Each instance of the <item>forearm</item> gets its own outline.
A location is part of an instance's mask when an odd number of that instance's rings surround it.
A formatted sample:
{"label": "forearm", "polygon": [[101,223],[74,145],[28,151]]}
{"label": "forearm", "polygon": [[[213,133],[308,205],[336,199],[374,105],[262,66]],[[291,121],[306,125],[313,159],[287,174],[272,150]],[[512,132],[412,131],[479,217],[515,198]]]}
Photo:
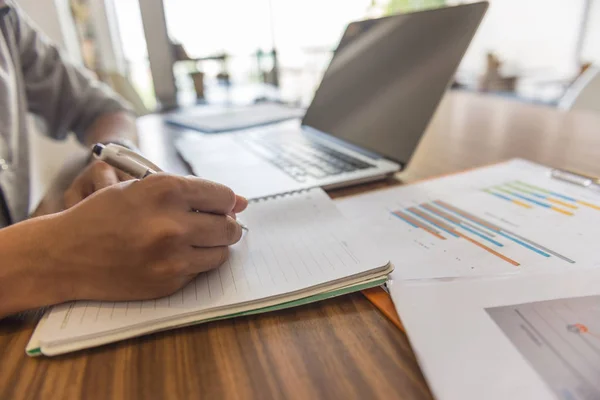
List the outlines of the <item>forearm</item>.
{"label": "forearm", "polygon": [[44,218],[35,218],[0,230],[0,319],[15,313],[61,302],[60,290],[56,281],[59,277],[53,275],[49,261],[51,257],[47,250],[51,237],[48,233],[44,234],[46,227]]}
{"label": "forearm", "polygon": [[97,118],[85,131],[85,144],[89,146],[101,142],[108,142],[123,139],[130,140],[137,145],[137,131],[135,117],[130,113],[123,111],[104,114]]}

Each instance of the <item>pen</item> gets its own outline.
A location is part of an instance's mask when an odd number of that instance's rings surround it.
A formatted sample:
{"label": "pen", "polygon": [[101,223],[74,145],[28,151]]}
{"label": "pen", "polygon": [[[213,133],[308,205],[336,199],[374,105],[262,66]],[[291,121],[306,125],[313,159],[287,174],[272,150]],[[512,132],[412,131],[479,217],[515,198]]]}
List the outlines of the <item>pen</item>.
{"label": "pen", "polygon": [[[163,172],[159,167],[139,154],[125,147],[115,144],[95,144],[92,149],[92,153],[95,158],[107,163],[113,167],[126,173],[137,179],[143,179],[151,175],[159,172]],[[248,227],[239,221],[236,221],[242,229],[248,231]]]}
{"label": "pen", "polygon": [[95,144],[92,149],[92,153],[96,159],[103,161],[117,169],[118,169],[128,174],[137,179],[142,179],[148,176],[162,171],[160,168],[142,156],[135,152],[122,146],[115,144],[110,144],[106,145],[100,144]]}
{"label": "pen", "polygon": [[551,172],[551,177],[555,179],[574,184],[587,188],[600,189],[600,181],[598,178],[570,170],[562,169],[553,169]]}

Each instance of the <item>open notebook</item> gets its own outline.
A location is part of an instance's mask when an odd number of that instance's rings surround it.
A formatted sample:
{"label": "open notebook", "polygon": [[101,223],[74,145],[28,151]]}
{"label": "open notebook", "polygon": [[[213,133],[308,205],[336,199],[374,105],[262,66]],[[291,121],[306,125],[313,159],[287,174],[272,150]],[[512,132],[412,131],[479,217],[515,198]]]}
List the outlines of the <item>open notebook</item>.
{"label": "open notebook", "polygon": [[357,228],[344,219],[328,196],[320,189],[313,189],[253,201],[243,215],[244,222],[249,228],[239,243],[233,246],[229,260],[218,269],[202,274],[181,290],[168,297],[147,301],[111,302],[80,301],[54,306],[40,321],[27,347],[28,355],[55,355],[105,344],[157,331],[214,320],[269,311],[296,306],[379,285],[385,282],[393,266],[361,238]]}

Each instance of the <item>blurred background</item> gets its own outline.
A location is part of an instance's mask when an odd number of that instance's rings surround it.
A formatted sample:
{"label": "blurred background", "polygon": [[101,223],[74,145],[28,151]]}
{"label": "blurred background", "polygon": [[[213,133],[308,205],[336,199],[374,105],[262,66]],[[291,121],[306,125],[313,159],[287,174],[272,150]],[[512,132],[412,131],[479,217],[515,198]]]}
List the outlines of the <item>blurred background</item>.
{"label": "blurred background", "polygon": [[[72,60],[87,67],[132,103],[138,115],[197,104],[250,104],[263,101],[273,101],[298,106],[307,106],[347,24],[352,21],[464,3],[454,0],[131,0],[17,0],[19,4],[51,39],[58,43]],[[600,64],[600,0],[490,0],[490,7],[455,76],[451,89],[472,91],[565,109],[576,107],[600,110],[600,70],[593,64]],[[33,169],[32,207],[66,155],[78,147],[71,138],[67,144],[55,144],[38,134],[32,141],[33,163]],[[47,161],[48,154],[54,155],[56,159]]]}
{"label": "blurred background", "polygon": [[[297,105],[307,105],[346,25],[351,21],[462,3],[454,0],[92,0],[20,0],[21,4],[44,30],[65,47],[70,56],[79,60],[136,105],[139,114],[201,102],[215,103],[224,102],[242,103],[271,100]],[[600,3],[596,0],[491,0],[489,10],[457,73],[453,88],[479,91],[552,106],[558,105],[567,90],[586,68],[600,60]]]}

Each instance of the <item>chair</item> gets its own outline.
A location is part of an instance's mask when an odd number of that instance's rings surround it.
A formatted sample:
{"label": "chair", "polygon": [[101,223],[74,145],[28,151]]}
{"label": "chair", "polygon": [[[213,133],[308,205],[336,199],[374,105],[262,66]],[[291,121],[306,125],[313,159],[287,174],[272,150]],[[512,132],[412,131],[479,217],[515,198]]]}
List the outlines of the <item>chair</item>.
{"label": "chair", "polygon": [[558,104],[558,108],[565,110],[590,110],[600,112],[600,67],[595,66],[591,66],[585,70],[566,91]]}

